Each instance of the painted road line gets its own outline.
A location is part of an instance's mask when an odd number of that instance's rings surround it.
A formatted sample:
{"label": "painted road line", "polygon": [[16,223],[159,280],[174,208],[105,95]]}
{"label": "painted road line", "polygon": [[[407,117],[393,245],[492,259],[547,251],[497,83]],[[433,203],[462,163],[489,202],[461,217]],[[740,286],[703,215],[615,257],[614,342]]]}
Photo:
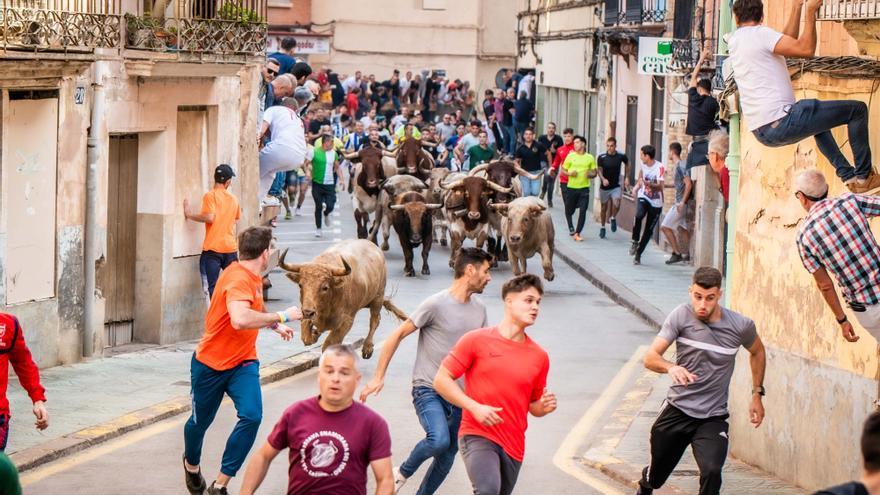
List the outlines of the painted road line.
{"label": "painted road line", "polygon": [[[71,457],[62,459],[25,473],[21,475],[20,481],[23,487],[36,483],[46,478],[71,469],[135,444],[176,427],[181,427],[189,418],[187,414],[164,421],[122,436],[105,444],[85,450]],[[318,371],[314,368],[289,378],[266,385],[261,388],[264,392],[277,388],[283,385],[287,385],[291,382],[311,377]],[[231,399],[225,398],[221,407],[232,404]]]}
{"label": "painted road line", "polygon": [[640,346],[603,391],[565,438],[553,458],[553,464],[559,469],[605,495],[624,495],[620,491],[601,479],[594,477],[582,468],[578,460],[581,456],[578,449],[601,419],[614,400],[631,380],[632,375],[636,372],[648,346]]}

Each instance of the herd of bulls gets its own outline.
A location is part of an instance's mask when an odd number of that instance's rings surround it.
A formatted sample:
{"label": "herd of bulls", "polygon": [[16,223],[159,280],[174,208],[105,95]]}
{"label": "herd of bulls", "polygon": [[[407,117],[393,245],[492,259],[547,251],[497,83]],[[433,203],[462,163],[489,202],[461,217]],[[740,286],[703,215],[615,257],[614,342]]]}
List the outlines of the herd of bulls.
{"label": "herd of bulls", "polygon": [[[341,342],[352,327],[356,313],[365,307],[370,309],[370,326],[362,350],[363,358],[369,358],[373,351],[373,338],[383,307],[402,320],[407,316],[385,296],[387,270],[383,251],[387,250],[391,226],[396,231],[404,254],[404,274],[414,277],[413,251],[421,245],[422,275],[430,275],[428,257],[435,238],[443,246],[450,245],[450,268],[464,239],[472,239],[479,248],[487,247],[497,261],[510,261],[515,275],[526,272],[526,260],[540,253],[545,280],[551,281],[554,277],[552,262],[554,235],[553,222],[544,202],[534,197],[522,197],[519,176],[538,179],[510,160],[504,159],[480,165],[465,173],[434,167],[433,158],[424,150],[419,139],[406,139],[394,154],[375,147],[362,148],[353,160],[355,164],[353,203],[358,239],[343,241],[332,246],[307,263],[296,265],[285,263],[286,250],[279,264],[300,287],[301,306],[304,316],[301,328],[303,342],[308,345],[317,341],[322,332],[331,331],[323,346]],[[383,235],[381,249],[376,245],[380,227]]]}

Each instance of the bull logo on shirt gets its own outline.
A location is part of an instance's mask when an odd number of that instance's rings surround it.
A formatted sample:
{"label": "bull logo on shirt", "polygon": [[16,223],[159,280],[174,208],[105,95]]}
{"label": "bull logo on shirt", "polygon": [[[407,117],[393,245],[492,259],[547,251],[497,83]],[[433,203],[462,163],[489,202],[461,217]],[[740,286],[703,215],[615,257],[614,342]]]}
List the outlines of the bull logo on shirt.
{"label": "bull logo on shirt", "polygon": [[324,468],[330,465],[334,460],[338,451],[338,449],[332,441],[321,443],[320,440],[315,440],[312,444],[312,451],[310,461],[313,468]]}
{"label": "bull logo on shirt", "polygon": [[333,477],[340,475],[345,469],[350,457],[350,449],[348,441],[340,434],[334,431],[325,430],[313,433],[306,438],[301,445],[299,460],[301,468],[305,473],[314,478]]}

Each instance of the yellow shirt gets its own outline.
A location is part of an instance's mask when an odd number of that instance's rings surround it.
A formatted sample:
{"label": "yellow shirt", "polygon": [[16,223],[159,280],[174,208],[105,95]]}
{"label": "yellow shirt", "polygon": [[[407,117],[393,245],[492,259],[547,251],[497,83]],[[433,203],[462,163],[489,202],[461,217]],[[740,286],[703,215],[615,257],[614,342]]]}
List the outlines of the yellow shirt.
{"label": "yellow shirt", "polygon": [[598,169],[596,160],[591,154],[587,153],[579,154],[572,150],[566,157],[561,167],[568,173],[572,171],[576,171],[577,175],[573,177],[569,175],[567,186],[570,189],[581,189],[590,187],[590,179],[587,172]]}

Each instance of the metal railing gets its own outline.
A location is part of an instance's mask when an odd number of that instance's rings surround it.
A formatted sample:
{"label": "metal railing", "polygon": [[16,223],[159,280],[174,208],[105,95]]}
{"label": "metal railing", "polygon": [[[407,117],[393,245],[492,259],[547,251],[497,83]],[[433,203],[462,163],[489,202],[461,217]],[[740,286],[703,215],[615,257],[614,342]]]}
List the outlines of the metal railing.
{"label": "metal railing", "polygon": [[126,37],[125,44],[127,48],[161,51],[224,55],[258,55],[265,51],[267,39],[267,0],[142,0],[138,14],[126,13]]}
{"label": "metal railing", "polygon": [[621,24],[646,24],[661,23],[666,20],[667,12],[667,0],[606,0],[605,5],[604,25],[609,26]]}
{"label": "metal railing", "polygon": [[[689,73],[696,64],[703,48],[707,48],[715,55],[718,51],[718,42],[716,34],[720,17],[720,9],[718,0],[678,0],[676,6],[672,47],[672,67],[683,73]],[[711,70],[716,66],[713,58],[702,66],[707,70]]]}
{"label": "metal railing", "polygon": [[121,44],[120,0],[0,0],[0,49],[8,50],[61,51],[88,51],[98,48],[115,48]]}
{"label": "metal railing", "polygon": [[825,0],[818,13],[818,19],[829,21],[880,19],[880,0]]}

